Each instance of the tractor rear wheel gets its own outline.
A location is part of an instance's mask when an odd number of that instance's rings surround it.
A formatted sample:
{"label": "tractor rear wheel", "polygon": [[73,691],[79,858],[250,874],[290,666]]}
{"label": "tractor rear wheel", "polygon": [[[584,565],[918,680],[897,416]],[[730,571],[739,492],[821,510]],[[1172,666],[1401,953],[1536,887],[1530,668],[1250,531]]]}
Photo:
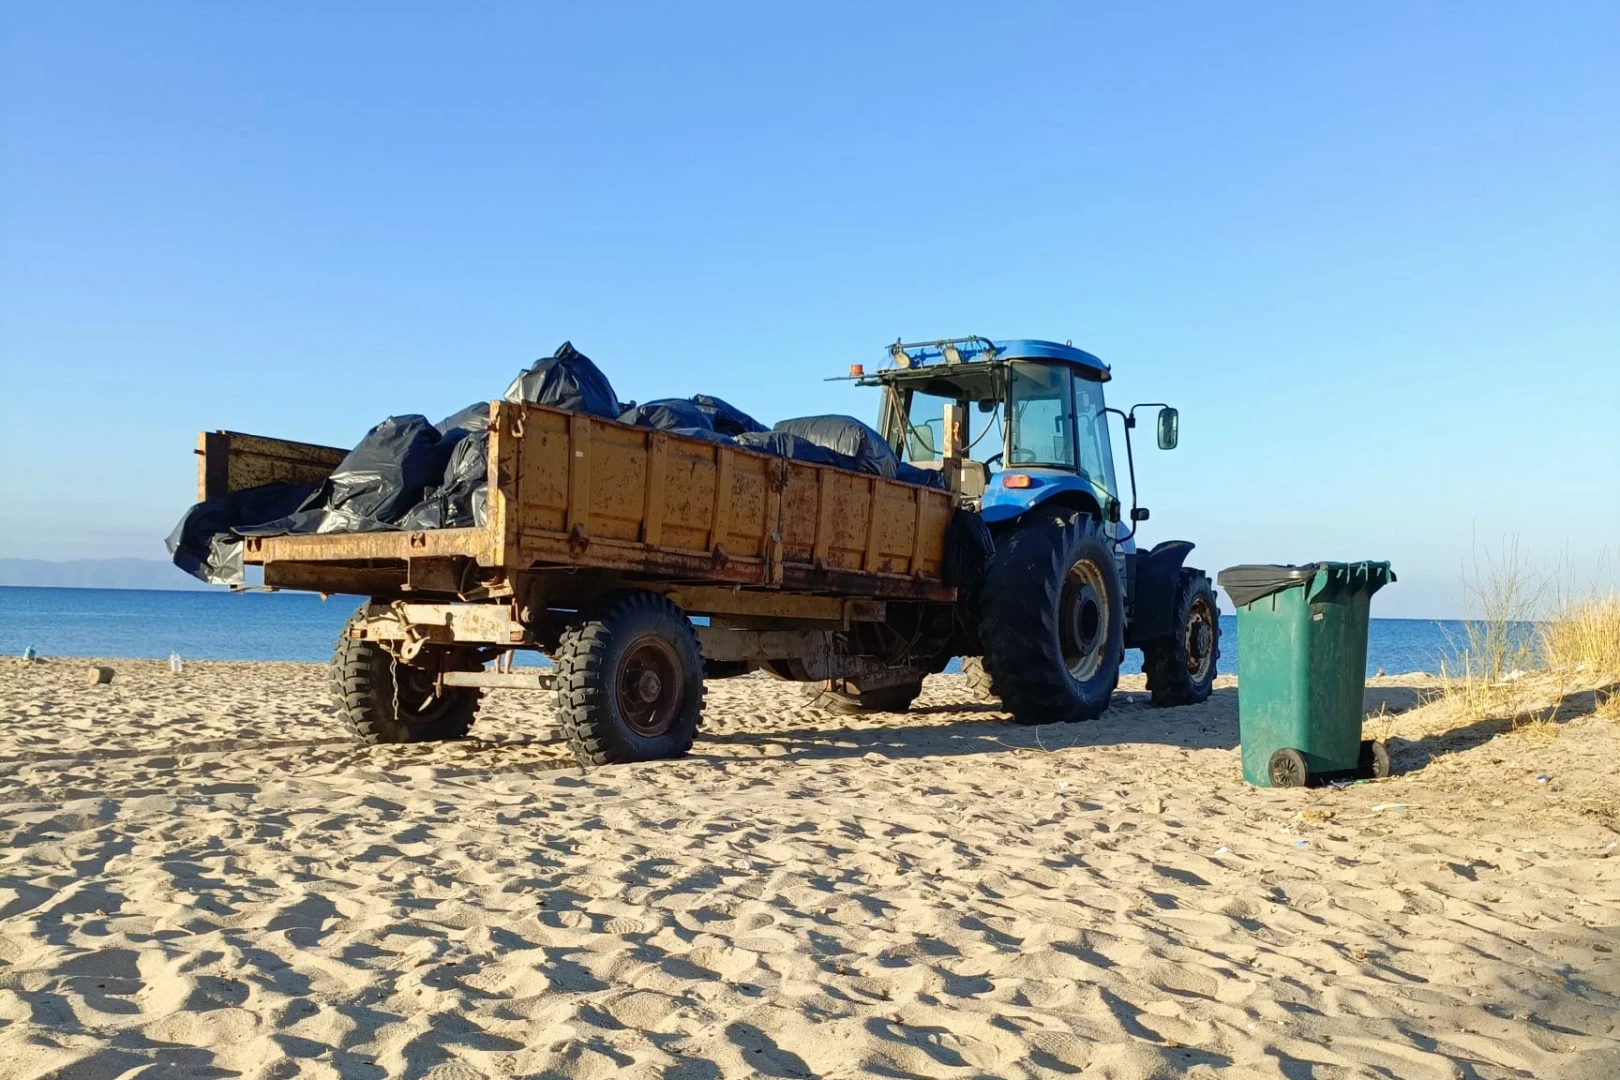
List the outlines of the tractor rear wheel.
{"label": "tractor rear wheel", "polygon": [[700,718],[704,693],[702,656],[696,634],[683,612],[665,597],[651,592],[634,591],[613,595],[582,611],[579,620],[564,631],[554,658],[558,671],[558,710],[563,731],[577,760],[584,766],[681,757],[691,749]]}
{"label": "tractor rear wheel", "polygon": [[804,686],[803,690],[813,708],[841,715],[852,715],[876,712],[906,712],[922,691],[922,682],[920,678],[915,681],[861,690],[857,680],[840,679],[826,680]]}
{"label": "tractor rear wheel", "polygon": [[1213,585],[1208,577],[1198,570],[1185,568],[1180,571],[1174,602],[1174,629],[1170,637],[1143,646],[1144,671],[1153,706],[1174,707],[1200,703],[1208,699],[1212,690],[1219,653],[1219,616]]}
{"label": "tractor rear wheel", "polygon": [[993,677],[997,694],[1018,723],[1035,724],[1096,719],[1106,708],[1118,678],[1123,651],[1123,593],[1111,546],[1092,517],[1076,511],[1036,510],[996,547],[982,594],[985,666]]}
{"label": "tractor rear wheel", "polygon": [[[361,744],[429,742],[461,739],[467,736],[480,702],[481,691],[475,688],[441,688],[435,694],[435,668],[399,663],[377,641],[351,639],[348,629],[361,617],[358,611],[340,633],[329,668],[331,690],[340,719]],[[474,655],[462,650],[439,657],[447,670],[477,670],[482,666]],[[421,659],[432,658],[425,649]]]}

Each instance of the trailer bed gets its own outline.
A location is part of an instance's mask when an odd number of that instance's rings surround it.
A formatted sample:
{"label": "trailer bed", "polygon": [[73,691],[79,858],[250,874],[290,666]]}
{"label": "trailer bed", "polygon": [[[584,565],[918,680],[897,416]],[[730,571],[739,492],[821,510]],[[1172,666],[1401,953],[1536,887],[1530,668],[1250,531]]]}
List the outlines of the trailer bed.
{"label": "trailer bed", "polygon": [[[950,602],[955,591],[942,580],[944,540],[953,505],[948,492],[542,406],[492,401],[487,522],[484,527],[248,537],[244,542],[245,563],[263,565],[268,586],[383,597],[428,592],[463,594],[471,585],[517,574],[595,571],[633,582],[683,583],[860,597]],[[202,499],[274,480],[317,481],[332,473],[344,450],[216,431],[199,437],[199,494]]]}

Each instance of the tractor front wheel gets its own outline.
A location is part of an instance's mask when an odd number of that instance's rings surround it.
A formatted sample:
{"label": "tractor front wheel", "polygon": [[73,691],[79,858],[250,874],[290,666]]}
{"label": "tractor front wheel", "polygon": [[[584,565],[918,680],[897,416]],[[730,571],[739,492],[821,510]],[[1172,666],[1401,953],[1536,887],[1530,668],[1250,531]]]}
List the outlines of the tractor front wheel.
{"label": "tractor front wheel", "polygon": [[1219,616],[1213,585],[1208,577],[1198,570],[1185,568],[1180,571],[1174,602],[1173,633],[1167,638],[1143,646],[1144,670],[1152,704],[1158,707],[1173,707],[1202,703],[1211,695],[1219,653]]}
{"label": "tractor front wheel", "polygon": [[1018,723],[1029,724],[1091,720],[1102,714],[1118,681],[1124,626],[1122,588],[1111,546],[1094,519],[1085,513],[1036,509],[1004,540],[998,541],[982,593],[985,666],[994,680],[996,692]]}

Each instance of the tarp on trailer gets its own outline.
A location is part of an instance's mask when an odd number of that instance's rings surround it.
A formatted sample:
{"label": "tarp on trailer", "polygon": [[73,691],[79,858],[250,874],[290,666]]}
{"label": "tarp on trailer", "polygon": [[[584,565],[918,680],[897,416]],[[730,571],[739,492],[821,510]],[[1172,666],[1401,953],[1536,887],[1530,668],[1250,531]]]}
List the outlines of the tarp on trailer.
{"label": "tarp on trailer", "polygon": [[847,469],[854,469],[854,460],[786,431],[775,430],[762,432],[749,432],[738,435],[732,441],[739,447],[814,464],[827,465]]}
{"label": "tarp on trailer", "polygon": [[768,427],[760,423],[751,416],[720,398],[704,394],[696,394],[689,400],[708,416],[712,429],[725,435],[735,436],[747,433],[769,431]]}
{"label": "tarp on trailer", "polygon": [[632,407],[619,415],[620,422],[663,430],[714,430],[710,417],[707,413],[692,401],[685,399],[658,399]]}
{"label": "tarp on trailer", "polygon": [[855,464],[844,467],[889,479],[895,478],[900,462],[894,451],[875,429],[852,417],[841,415],[824,415],[797,418],[778,422],[772,430],[793,435],[840,455]]}

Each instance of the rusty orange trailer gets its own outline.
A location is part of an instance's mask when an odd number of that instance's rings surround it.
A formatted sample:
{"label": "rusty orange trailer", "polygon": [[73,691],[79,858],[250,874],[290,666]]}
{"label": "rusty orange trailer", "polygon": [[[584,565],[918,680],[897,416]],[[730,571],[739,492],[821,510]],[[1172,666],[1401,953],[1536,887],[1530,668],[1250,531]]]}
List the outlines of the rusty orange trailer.
{"label": "rusty orange trailer", "polygon": [[[481,527],[248,537],[243,561],[262,566],[266,587],[366,597],[340,638],[333,660],[334,689],[343,718],[362,741],[416,741],[465,735],[486,687],[555,688],[564,729],[582,764],[676,756],[690,747],[701,710],[704,677],[735,676],[759,668],[784,679],[831,682],[839,694],[911,700],[925,675],[948,659],[955,591],[944,577],[946,535],[955,503],[952,493],[539,405],[491,402],[486,521]],[[330,475],[346,453],[340,449],[221,431],[198,436],[198,501],[272,482],[315,482]],[[506,662],[516,649],[538,650],[554,660],[551,671],[514,669]]]}

